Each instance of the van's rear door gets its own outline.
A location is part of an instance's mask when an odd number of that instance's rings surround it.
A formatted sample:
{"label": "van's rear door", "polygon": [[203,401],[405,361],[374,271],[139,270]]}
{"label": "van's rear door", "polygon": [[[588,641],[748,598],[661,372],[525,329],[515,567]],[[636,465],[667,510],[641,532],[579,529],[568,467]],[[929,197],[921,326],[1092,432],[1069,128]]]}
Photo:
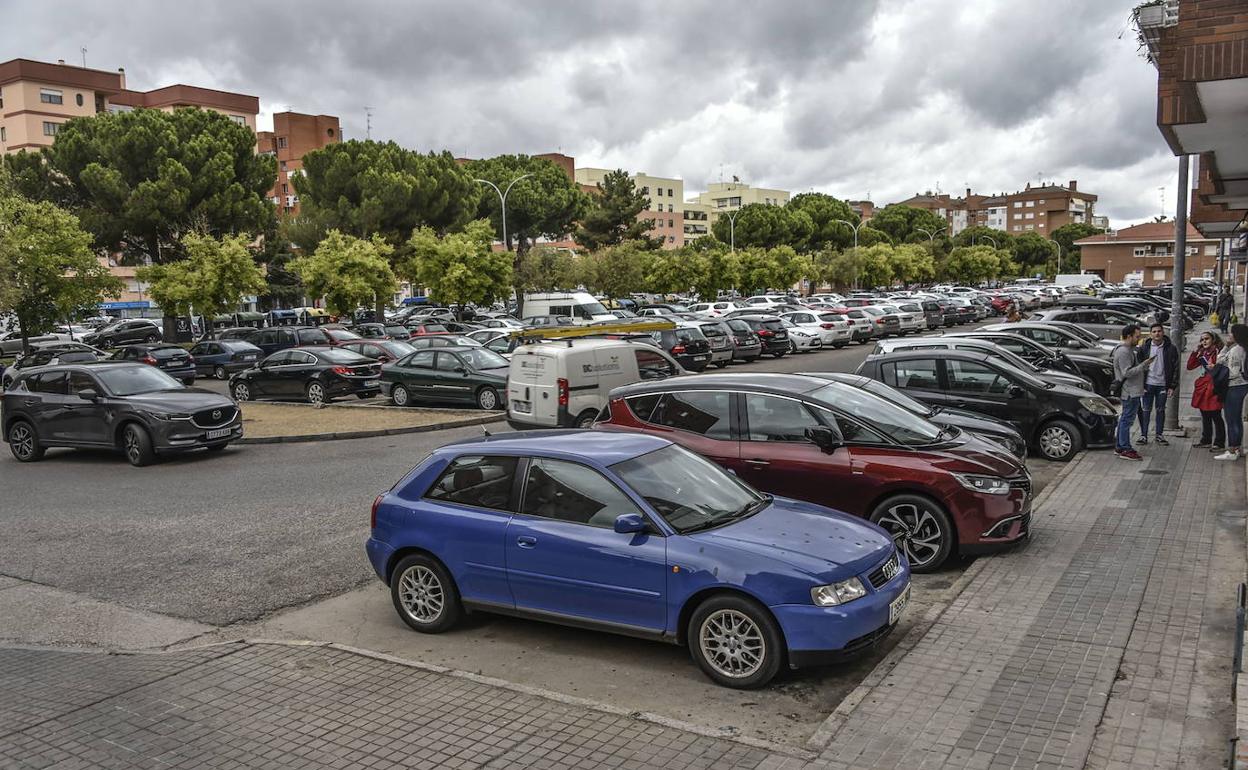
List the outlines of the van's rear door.
{"label": "van's rear door", "polygon": [[508,379],[507,410],[510,418],[520,422],[552,427],[558,427],[558,357],[553,351],[540,344],[521,346],[515,350],[511,359]]}

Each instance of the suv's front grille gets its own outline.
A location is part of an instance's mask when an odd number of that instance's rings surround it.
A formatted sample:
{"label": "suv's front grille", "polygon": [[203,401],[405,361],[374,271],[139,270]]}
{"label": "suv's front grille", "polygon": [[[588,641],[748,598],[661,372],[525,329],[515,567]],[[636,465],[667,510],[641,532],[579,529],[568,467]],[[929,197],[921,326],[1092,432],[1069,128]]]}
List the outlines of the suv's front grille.
{"label": "suv's front grille", "polygon": [[192,423],[199,428],[210,429],[226,425],[233,421],[238,411],[235,406],[223,406],[218,408],[202,410],[192,415]]}
{"label": "suv's front grille", "polygon": [[897,553],[895,550],[892,555],[884,562],[874,570],[868,574],[868,580],[874,589],[878,590],[885,585],[894,577],[900,573],[900,566]]}

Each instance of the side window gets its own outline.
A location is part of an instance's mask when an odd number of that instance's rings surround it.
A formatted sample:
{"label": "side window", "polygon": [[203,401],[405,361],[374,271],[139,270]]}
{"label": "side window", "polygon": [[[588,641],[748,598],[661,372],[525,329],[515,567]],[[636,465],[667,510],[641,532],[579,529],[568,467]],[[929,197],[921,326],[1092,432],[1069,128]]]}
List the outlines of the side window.
{"label": "side window", "polygon": [[289,363],[301,365],[308,365],[317,363],[316,357],[305,351],[292,351],[290,354]]}
{"label": "side window", "polygon": [[509,352],[510,344],[510,338],[503,336],[490,341],[485,347],[497,353],[504,354]]}
{"label": "side window", "polygon": [[208,347],[207,343],[200,343],[195,345],[189,350],[189,354],[193,356],[208,355]]}
{"label": "side window", "polygon": [[298,340],[300,344],[319,344],[327,342],[325,332],[318,329],[305,329],[298,332]]}
{"label": "side window", "polygon": [[551,306],[549,310],[549,315],[556,316],[570,316],[572,313],[572,309],[570,305],[562,305],[560,306]]}
{"label": "side window", "polygon": [[804,404],[792,399],[756,394],[745,394],[748,429],[748,440],[755,441],[806,442],[805,430],[822,425]]}
{"label": "side window", "polygon": [[68,390],[71,395],[77,395],[85,390],[99,390],[99,387],[91,376],[82,372],[70,372],[68,382]]}
{"label": "side window", "polygon": [[986,365],[974,362],[951,360],[946,362],[950,391],[956,393],[1003,394],[1011,383],[1006,377]]}
{"label": "side window", "polygon": [[636,359],[640,380],[654,380],[667,378],[676,374],[676,370],[670,361],[660,354],[649,350],[638,349],[634,351]]}
{"label": "side window", "polygon": [[937,372],[937,361],[929,359],[919,359],[915,360],[901,361],[895,363],[894,382],[889,382],[898,388],[939,390],[939,378]]}
{"label": "side window", "polygon": [[440,371],[451,372],[464,365],[454,354],[447,352],[437,352],[436,369]]}
{"label": "side window", "polygon": [[860,444],[884,444],[888,443],[886,439],[876,431],[852,419],[842,415],[835,415],[835,424],[845,442]]}
{"label": "side window", "polygon": [[37,386],[37,392],[48,394],[61,395],[67,395],[68,378],[66,371],[55,371],[42,374],[39,378]]}
{"label": "side window", "polygon": [[629,408],[636,417],[643,421],[648,422],[655,408],[664,395],[662,394],[647,394],[626,399]]}
{"label": "side window", "polygon": [[455,503],[496,510],[512,510],[511,495],[518,458],[501,456],[461,456],[451,462],[438,480],[427,492],[425,496],[430,499]]}
{"label": "side window", "polygon": [[731,406],[731,394],[726,392],[682,392],[667,394],[650,414],[648,422],[658,425],[702,435],[712,439],[727,440],[731,438],[730,420]]}
{"label": "side window", "polygon": [[596,470],[576,463],[542,458],[536,458],[530,461],[521,512],[528,515],[607,528],[612,527],[616,518],[623,514],[640,512],[635,504],[615,485]]}
{"label": "side window", "polygon": [[426,369],[433,369],[435,352],[426,350],[418,352],[412,355],[406,364],[412,367]]}
{"label": "side window", "polygon": [[289,351],[280,351],[267,358],[264,362],[270,366],[278,366],[288,364],[292,362],[292,353]]}

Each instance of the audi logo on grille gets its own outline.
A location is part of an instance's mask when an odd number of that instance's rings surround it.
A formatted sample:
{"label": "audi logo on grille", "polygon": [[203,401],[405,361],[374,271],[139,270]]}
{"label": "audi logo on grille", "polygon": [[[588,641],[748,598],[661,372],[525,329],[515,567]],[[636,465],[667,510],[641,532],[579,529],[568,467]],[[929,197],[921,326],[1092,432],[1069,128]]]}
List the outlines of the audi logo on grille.
{"label": "audi logo on grille", "polygon": [[884,564],[882,571],[886,580],[891,580],[899,572],[900,568],[898,561],[895,557]]}
{"label": "audi logo on grille", "polygon": [[211,414],[213,420],[220,420],[222,416],[222,412],[218,409],[219,410],[214,410]]}

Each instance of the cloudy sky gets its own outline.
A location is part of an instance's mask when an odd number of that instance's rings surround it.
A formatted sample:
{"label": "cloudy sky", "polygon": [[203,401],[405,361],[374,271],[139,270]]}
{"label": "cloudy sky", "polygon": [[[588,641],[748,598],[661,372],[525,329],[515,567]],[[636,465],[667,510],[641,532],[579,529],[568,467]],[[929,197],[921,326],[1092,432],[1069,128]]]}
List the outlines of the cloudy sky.
{"label": "cloudy sky", "polygon": [[992,193],[1020,189],[1028,182],[1078,180],[1080,188],[1100,195],[1098,210],[1119,225],[1151,218],[1174,207],[1175,162],[1155,126],[1156,71],[1139,56],[1128,16],[1134,0],[772,0],[451,0],[304,0],[294,2],[61,0],[27,5],[0,28],[0,47],[7,56],[80,62],[84,46],[89,67],[126,69],[130,87],[144,90],[178,82],[255,94],[262,100],[261,125],[282,109],[339,115],[347,138],[365,137],[365,107],[372,108],[372,136],[421,150],[448,149],[458,156],[563,151],[583,166],[606,166],[684,178],[687,194],[732,174],[751,184],[889,203],[927,189]]}

